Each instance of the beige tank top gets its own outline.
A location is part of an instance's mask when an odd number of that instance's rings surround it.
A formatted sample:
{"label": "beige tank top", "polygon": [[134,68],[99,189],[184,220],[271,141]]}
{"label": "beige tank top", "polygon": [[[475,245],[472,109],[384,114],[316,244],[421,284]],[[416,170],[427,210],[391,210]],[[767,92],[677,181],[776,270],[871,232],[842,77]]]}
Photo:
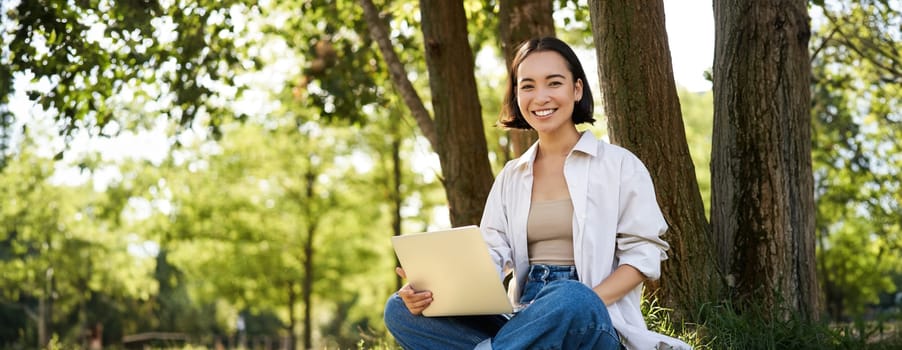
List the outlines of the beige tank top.
{"label": "beige tank top", "polygon": [[559,200],[536,202],[532,202],[527,223],[527,239],[530,264],[569,265],[574,265],[573,250],[573,238],[572,227],[573,209],[571,200],[568,198]]}

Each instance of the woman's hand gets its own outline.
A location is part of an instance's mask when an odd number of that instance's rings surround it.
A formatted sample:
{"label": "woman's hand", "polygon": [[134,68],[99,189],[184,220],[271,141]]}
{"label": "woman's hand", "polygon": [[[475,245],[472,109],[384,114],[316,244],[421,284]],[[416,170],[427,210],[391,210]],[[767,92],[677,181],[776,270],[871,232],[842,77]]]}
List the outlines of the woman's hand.
{"label": "woman's hand", "polygon": [[[410,312],[415,315],[420,315],[424,309],[425,309],[430,305],[433,300],[431,291],[415,291],[408,282],[397,292],[398,296],[402,299]],[[402,278],[406,279],[406,272],[401,268],[396,266],[396,273]]]}

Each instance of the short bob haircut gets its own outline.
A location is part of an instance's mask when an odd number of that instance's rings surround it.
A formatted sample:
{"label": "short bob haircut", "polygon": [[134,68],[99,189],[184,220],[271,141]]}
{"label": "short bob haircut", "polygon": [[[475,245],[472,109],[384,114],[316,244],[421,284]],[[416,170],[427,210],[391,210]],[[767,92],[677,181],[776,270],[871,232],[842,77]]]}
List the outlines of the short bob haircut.
{"label": "short bob haircut", "polygon": [[582,98],[575,104],[572,119],[574,124],[591,123],[595,122],[593,115],[594,102],[585,72],[575,53],[569,45],[554,37],[543,37],[529,40],[524,42],[518,46],[515,56],[509,69],[507,90],[498,124],[506,128],[521,129],[532,129],[520,111],[517,101],[517,69],[524,59],[533,53],[551,51],[556,52],[564,58],[573,77],[573,81],[582,80]]}

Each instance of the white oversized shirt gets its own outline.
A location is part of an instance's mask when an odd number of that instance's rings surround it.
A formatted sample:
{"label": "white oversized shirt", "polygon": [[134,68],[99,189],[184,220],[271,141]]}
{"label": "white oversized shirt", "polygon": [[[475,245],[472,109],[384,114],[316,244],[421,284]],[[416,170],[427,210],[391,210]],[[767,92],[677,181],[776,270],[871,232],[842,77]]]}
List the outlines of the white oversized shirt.
{"label": "white oversized shirt", "polygon": [[[637,157],[625,149],[597,140],[591,132],[585,131],[568,155],[564,165],[564,173],[573,207],[573,231],[574,259],[580,282],[591,288],[598,285],[619,265],[628,264],[639,270],[648,278],[654,280],[660,277],[660,262],[667,258],[666,251],[670,246],[659,237],[667,230],[667,224],[658,206],[650,176],[646,168]],[[519,158],[508,162],[496,178],[488,198],[480,226],[493,258],[503,276],[513,268],[514,276],[509,292],[512,301],[517,303],[527,278],[529,264],[527,241],[527,220],[532,198],[533,166],[538,146],[537,142]],[[641,285],[607,308],[614,325],[628,349],[691,348],[683,342],[648,330],[640,309]]]}

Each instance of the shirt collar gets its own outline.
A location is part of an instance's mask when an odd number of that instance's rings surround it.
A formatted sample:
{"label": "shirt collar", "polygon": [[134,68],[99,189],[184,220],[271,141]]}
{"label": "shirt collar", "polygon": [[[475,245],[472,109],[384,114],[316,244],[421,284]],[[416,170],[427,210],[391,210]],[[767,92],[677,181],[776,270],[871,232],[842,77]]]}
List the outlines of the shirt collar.
{"label": "shirt collar", "polygon": [[[593,157],[598,156],[598,140],[592,132],[586,130],[581,132],[580,138],[570,153],[579,152],[587,154]],[[535,142],[532,146],[521,155],[517,160],[516,167],[521,167],[526,166],[531,167],[535,160],[536,154],[537,154],[538,142]]]}

